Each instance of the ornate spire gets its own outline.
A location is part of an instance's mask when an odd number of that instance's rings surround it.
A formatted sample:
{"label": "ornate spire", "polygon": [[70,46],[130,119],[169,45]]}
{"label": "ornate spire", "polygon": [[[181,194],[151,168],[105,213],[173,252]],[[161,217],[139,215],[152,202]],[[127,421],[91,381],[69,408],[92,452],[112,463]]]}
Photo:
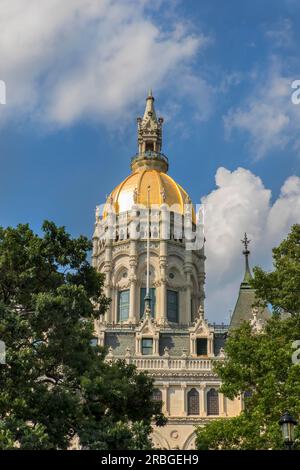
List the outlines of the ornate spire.
{"label": "ornate spire", "polygon": [[241,241],[244,246],[243,254],[245,257],[245,273],[244,278],[242,282],[242,286],[248,286],[249,284],[249,282],[252,278],[252,276],[249,265],[249,258],[250,252],[248,248],[251,241],[251,240],[248,239],[247,234],[246,232],[244,235],[244,237]]}
{"label": "ornate spire", "polygon": [[[253,306],[257,300],[254,289],[250,283],[252,276],[250,268],[248,259],[250,252],[248,248],[250,241],[245,232],[244,237],[241,241],[244,246],[243,254],[245,257],[245,272],[243,280],[240,286],[239,292],[235,307],[233,313],[231,317],[230,326],[230,330],[238,327],[245,321],[249,321],[258,319],[263,322],[269,319],[270,315],[270,311],[266,307],[258,312],[253,310]],[[253,313],[256,313],[256,318],[253,318]]]}
{"label": "ornate spire", "polygon": [[147,167],[155,168],[166,173],[168,169],[168,160],[166,156],[161,153],[162,143],[162,130],[163,118],[157,118],[154,105],[155,100],[152,93],[152,90],[150,89],[147,96],[145,109],[143,117],[137,117],[138,131],[138,152],[132,160],[131,165],[132,170],[135,171],[142,166]]}
{"label": "ornate spire", "polygon": [[137,118],[138,126],[138,147],[139,153],[143,153],[149,151],[155,152],[159,153],[161,151],[162,141],[162,128],[163,118],[157,118],[154,105],[155,100],[152,94],[152,90],[150,89],[147,96],[145,110],[143,118],[139,117]]}

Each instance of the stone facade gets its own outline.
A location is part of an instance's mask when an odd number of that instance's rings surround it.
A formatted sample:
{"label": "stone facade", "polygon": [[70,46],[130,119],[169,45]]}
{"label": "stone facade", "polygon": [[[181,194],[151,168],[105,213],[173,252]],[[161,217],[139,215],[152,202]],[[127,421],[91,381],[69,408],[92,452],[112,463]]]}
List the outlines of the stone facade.
{"label": "stone facade", "polygon": [[[113,361],[121,357],[129,364],[135,364],[138,370],[147,371],[155,380],[155,398],[163,402],[163,410],[168,419],[167,426],[153,430],[153,441],[156,447],[170,449],[193,449],[195,440],[195,426],[202,425],[219,417],[227,417],[238,415],[242,408],[242,400],[229,401],[219,392],[220,380],[213,371],[212,362],[224,359],[224,344],[228,329],[225,325],[210,325],[204,315],[204,304],[205,262],[204,245],[195,243],[192,249],[188,249],[188,242],[195,241],[201,222],[189,205],[190,200],[186,192],[168,175],[168,159],[161,153],[162,135],[162,119],[157,119],[154,108],[154,98],[149,93],[144,117],[138,119],[138,153],[131,162],[132,174],[111,192],[102,211],[97,210],[93,240],[93,266],[105,275],[105,293],[111,300],[111,304],[105,315],[96,322],[96,331],[99,344],[108,347],[107,361]],[[152,298],[150,306],[145,304],[145,290]],[[145,200],[148,205],[144,211]]]}

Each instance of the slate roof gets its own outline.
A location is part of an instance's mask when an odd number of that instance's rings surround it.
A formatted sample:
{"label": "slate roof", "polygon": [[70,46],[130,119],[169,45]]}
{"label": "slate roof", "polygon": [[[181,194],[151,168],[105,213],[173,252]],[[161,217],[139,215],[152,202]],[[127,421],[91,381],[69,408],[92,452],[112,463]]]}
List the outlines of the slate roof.
{"label": "slate roof", "polygon": [[[230,325],[230,329],[239,327],[244,321],[250,321],[253,317],[252,311],[253,305],[257,299],[255,294],[255,290],[250,285],[250,281],[252,278],[252,276],[248,261],[248,257],[249,251],[244,251],[245,257],[245,274],[242,283],[241,283],[237,300],[231,319]],[[264,322],[269,319],[271,314],[268,308],[264,308],[262,309],[258,309],[257,315],[257,319]]]}

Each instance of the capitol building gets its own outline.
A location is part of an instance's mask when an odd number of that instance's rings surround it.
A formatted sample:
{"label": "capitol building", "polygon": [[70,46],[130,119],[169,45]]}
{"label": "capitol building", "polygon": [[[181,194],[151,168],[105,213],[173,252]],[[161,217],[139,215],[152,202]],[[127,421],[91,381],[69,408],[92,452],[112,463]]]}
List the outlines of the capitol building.
{"label": "capitol building", "polygon": [[201,211],[196,211],[186,191],[168,174],[169,160],[162,152],[162,133],[163,119],[156,116],[153,93],[149,92],[143,117],[137,119],[137,153],[131,160],[131,173],[112,190],[103,207],[97,206],[93,244],[93,266],[105,276],[105,295],[111,299],[108,311],[96,321],[96,333],[99,345],[107,347],[107,361],[123,359],[129,364],[134,364],[139,371],[147,371],[155,380],[154,400],[162,401],[164,413],[168,419],[166,426],[154,429],[152,437],[155,448],[174,449],[193,449],[195,445],[195,427],[219,418],[237,416],[243,408],[243,396],[231,401],[219,391],[221,383],[213,368],[213,362],[224,360],[224,345],[230,330],[245,320],[251,321],[254,328],[260,328],[268,314],[267,310],[260,311],[252,307],[256,295],[248,283],[251,276],[248,260],[249,254],[247,236],[244,241],[245,268],[241,265],[241,283],[230,325],[211,324],[205,316],[205,244]]}

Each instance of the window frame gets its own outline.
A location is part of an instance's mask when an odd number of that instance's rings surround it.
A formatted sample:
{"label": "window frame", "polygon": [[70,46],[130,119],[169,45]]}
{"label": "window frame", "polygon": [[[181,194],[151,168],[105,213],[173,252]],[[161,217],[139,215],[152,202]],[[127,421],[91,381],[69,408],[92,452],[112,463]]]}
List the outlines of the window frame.
{"label": "window frame", "polygon": [[[141,339],[141,354],[144,356],[149,356],[153,355],[153,349],[154,343],[153,338],[147,337],[145,337]],[[144,344],[145,341],[147,341],[151,342],[151,349],[149,345],[145,347]],[[151,352],[146,353],[143,351],[148,350]]]}
{"label": "window frame", "polygon": [[[125,321],[128,320],[129,316],[130,302],[130,289],[124,289],[118,291],[118,295],[117,314],[117,322],[119,322],[120,323]],[[126,318],[121,318],[121,297],[126,293],[128,297],[128,299],[127,303],[124,304],[128,306],[127,309],[127,314]]]}
{"label": "window frame", "polygon": [[[171,322],[172,323],[179,323],[179,293],[177,290],[171,289],[167,289],[167,320]],[[169,299],[171,294],[177,294],[173,297],[176,298],[176,320],[172,319],[170,319],[169,311]]]}
{"label": "window frame", "polygon": [[[204,357],[208,356],[208,339],[205,337],[197,337],[196,340],[196,353],[197,357]],[[199,354],[198,351],[198,343],[199,345],[202,340],[202,342],[205,341],[206,343],[206,351],[203,355],[203,353]]]}
{"label": "window frame", "polygon": [[[219,392],[217,388],[211,387],[207,392],[206,396],[207,416],[218,416],[220,415],[219,398]],[[209,399],[213,399],[211,398],[215,399],[215,402],[213,403],[209,403]],[[216,408],[217,412],[218,413],[214,413],[211,411],[214,411],[214,407]],[[215,395],[210,395],[211,392],[215,392]]]}
{"label": "window frame", "polygon": [[187,392],[187,415],[190,416],[198,416],[200,413],[200,398],[199,391],[194,387]]}

